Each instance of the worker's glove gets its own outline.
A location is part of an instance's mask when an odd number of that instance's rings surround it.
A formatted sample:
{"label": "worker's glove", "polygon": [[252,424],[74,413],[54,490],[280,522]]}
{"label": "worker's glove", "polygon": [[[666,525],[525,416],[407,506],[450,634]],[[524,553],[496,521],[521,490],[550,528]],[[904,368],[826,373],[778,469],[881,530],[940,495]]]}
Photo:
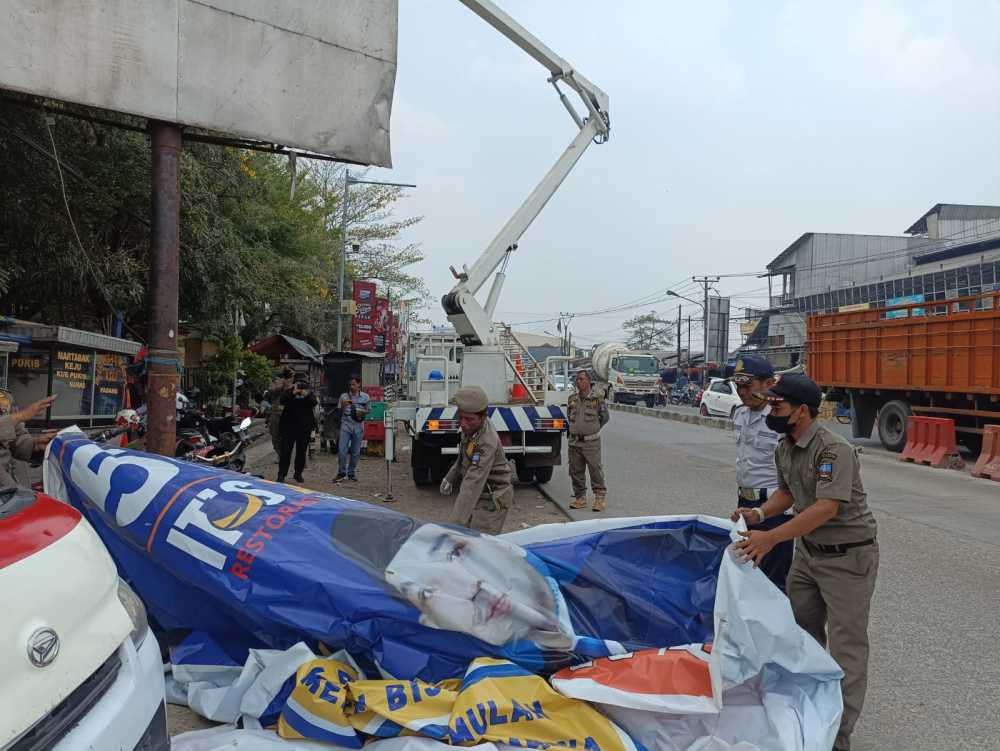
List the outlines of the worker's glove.
{"label": "worker's glove", "polygon": [[453,491],[453,485],[447,478],[441,481],[440,488],[440,493],[445,496],[451,495]]}

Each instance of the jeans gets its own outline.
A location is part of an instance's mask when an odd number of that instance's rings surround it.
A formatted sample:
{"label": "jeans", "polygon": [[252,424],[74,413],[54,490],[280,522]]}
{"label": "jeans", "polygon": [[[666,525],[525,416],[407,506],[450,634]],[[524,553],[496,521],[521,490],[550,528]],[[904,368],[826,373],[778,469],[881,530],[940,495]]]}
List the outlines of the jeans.
{"label": "jeans", "polygon": [[363,423],[356,422],[352,418],[344,416],[341,428],[338,445],[338,474],[355,478],[363,437]]}

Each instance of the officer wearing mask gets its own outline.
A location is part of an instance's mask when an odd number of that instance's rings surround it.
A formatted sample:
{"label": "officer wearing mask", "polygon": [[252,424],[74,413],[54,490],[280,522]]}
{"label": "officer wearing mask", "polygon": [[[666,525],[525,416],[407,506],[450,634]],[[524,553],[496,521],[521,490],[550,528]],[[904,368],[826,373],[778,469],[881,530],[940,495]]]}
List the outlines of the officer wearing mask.
{"label": "officer wearing mask", "polygon": [[567,408],[568,424],[568,450],[569,472],[573,488],[574,498],[568,507],[578,510],[587,507],[586,475],[588,468],[595,498],[593,512],[603,512],[606,507],[606,486],[602,464],[600,431],[609,420],[609,412],[604,399],[593,391],[589,372],[581,370],[576,377],[577,391],[569,397]]}
{"label": "officer wearing mask", "polygon": [[[28,422],[46,411],[58,395],[51,395],[36,402],[21,410],[15,410],[11,393],[5,389],[0,389],[0,488],[17,484],[13,467],[13,460],[29,461],[37,453],[43,451],[57,431],[51,431],[35,437],[27,432],[24,423]],[[19,478],[22,482],[26,482],[28,478]]]}
{"label": "officer wearing mask", "polygon": [[[844,671],[842,689],[844,709],[834,751],[849,751],[851,734],[863,707],[866,692],[869,649],[868,628],[870,605],[879,565],[876,522],[867,505],[857,453],[847,441],[816,421],[821,400],[820,388],[804,374],[785,374],[765,393],[772,407],[765,420],[771,429],[783,435],[776,453],[779,489],[762,505],[760,512],[766,520],[795,507],[794,519],[773,529],[754,529],[740,533],[745,539],[738,544],[741,556],[757,565],[781,542],[795,539],[795,555],[787,581],[787,592],[797,623],[825,647]],[[732,516],[758,522],[758,509],[741,507]]]}
{"label": "officer wearing mask", "polygon": [[[733,418],[737,455],[737,497],[739,507],[754,509],[755,513],[746,523],[754,528],[771,529],[790,519],[790,515],[778,514],[764,521],[760,507],[778,490],[778,478],[775,463],[775,452],[780,436],[765,424],[771,409],[762,393],[774,384],[774,369],[764,358],[747,355],[737,361],[734,374],[731,378],[743,403],[736,411]],[[788,572],[792,562],[794,543],[790,539],[777,545],[763,560],[760,567],[771,581],[784,592]]]}
{"label": "officer wearing mask", "polygon": [[488,396],[482,388],[477,386],[466,386],[458,390],[454,396],[461,432],[458,458],[440,485],[441,495],[450,496],[456,485],[461,484],[449,521],[454,524],[475,529],[487,534],[496,535],[501,533],[509,509],[513,501],[513,481],[511,467],[507,460],[498,434],[488,418]]}

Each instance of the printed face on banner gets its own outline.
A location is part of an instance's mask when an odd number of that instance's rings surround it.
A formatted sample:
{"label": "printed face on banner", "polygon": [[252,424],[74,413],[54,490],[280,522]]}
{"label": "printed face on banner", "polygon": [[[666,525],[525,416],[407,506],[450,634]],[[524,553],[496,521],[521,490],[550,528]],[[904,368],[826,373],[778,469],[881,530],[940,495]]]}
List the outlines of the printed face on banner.
{"label": "printed face on banner", "polygon": [[425,524],[414,532],[395,555],[385,572],[386,580],[423,614],[420,622],[438,628],[462,631],[491,644],[500,645],[523,639],[554,648],[569,648],[573,639],[561,632],[556,613],[555,598],[547,580],[526,559],[522,550],[495,538],[482,536],[435,524]]}

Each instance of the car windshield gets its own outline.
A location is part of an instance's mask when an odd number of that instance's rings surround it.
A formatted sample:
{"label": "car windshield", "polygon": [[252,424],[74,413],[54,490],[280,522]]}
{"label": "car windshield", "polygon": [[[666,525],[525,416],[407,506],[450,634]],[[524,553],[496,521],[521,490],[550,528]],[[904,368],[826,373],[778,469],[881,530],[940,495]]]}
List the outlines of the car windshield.
{"label": "car windshield", "polygon": [[653,357],[631,356],[621,357],[616,359],[616,370],[629,374],[640,375],[657,375],[659,371],[657,360]]}

